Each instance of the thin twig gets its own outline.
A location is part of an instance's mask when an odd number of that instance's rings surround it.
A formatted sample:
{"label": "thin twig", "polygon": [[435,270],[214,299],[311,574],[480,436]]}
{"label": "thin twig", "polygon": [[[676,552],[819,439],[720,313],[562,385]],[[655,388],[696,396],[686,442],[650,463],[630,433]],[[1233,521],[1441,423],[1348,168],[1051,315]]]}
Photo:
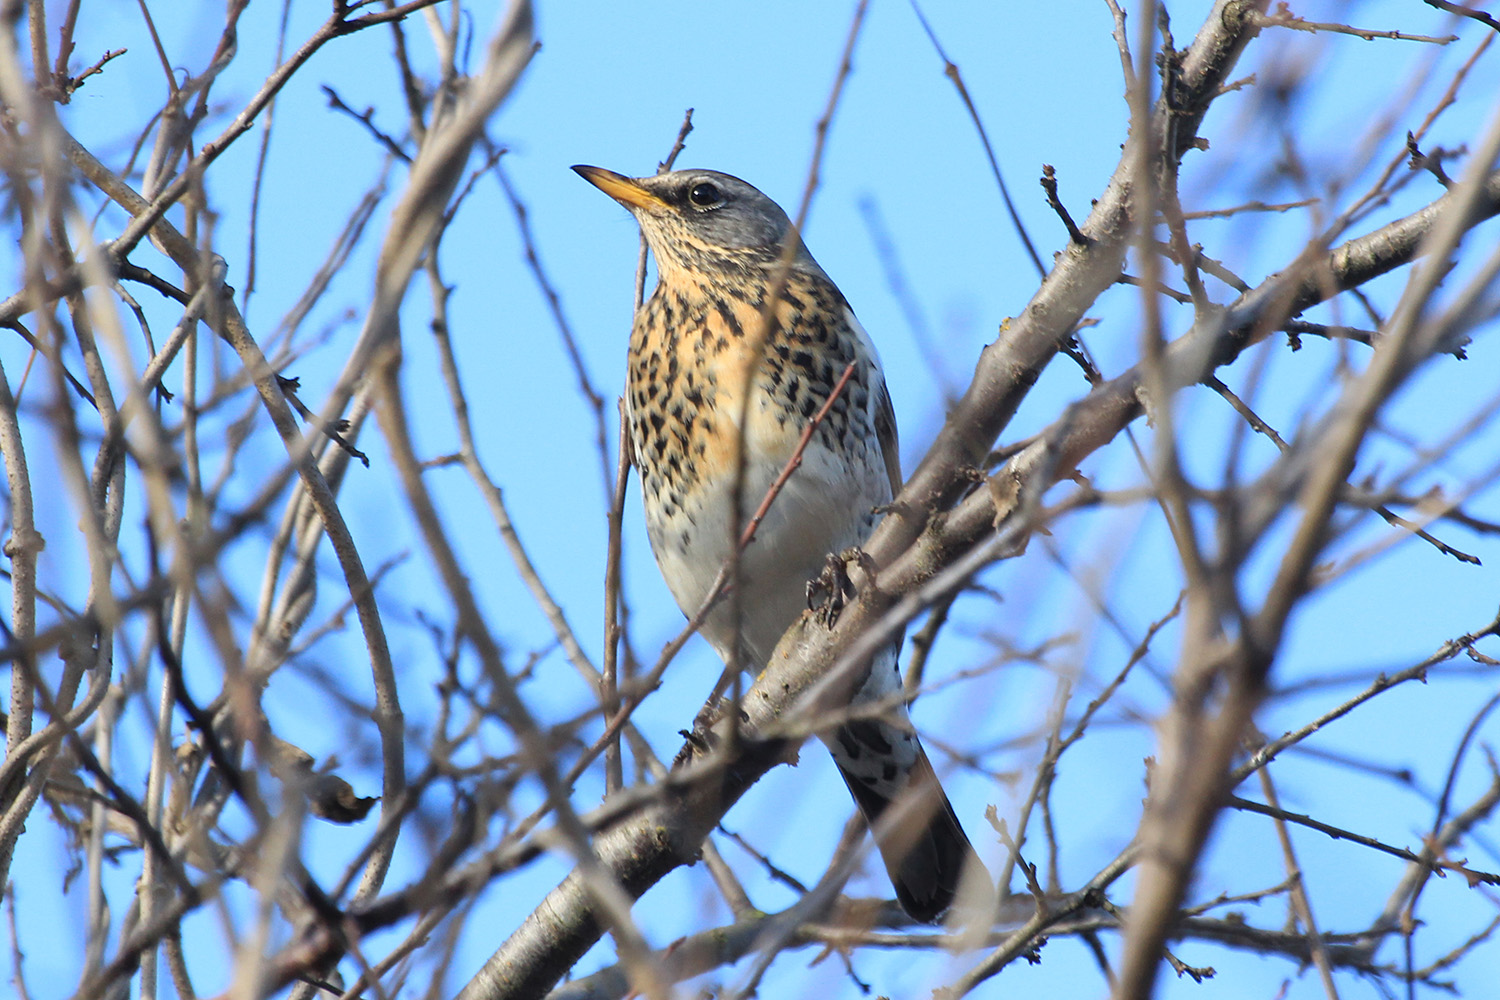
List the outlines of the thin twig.
{"label": "thin twig", "polygon": [[1457,40],[1458,36],[1432,36],[1416,35],[1393,30],[1364,29],[1340,23],[1308,21],[1291,13],[1284,3],[1278,5],[1278,11],[1271,15],[1256,13],[1251,15],[1252,22],[1258,27],[1283,27],[1311,33],[1320,31],[1353,35],[1366,40],[1383,39],[1406,40],[1445,45]]}
{"label": "thin twig", "polygon": [[769,488],[755,511],[745,525],[738,544],[741,551],[753,541],[756,531],[776,499],[791,476],[801,465],[806,450],[814,434],[846,387],[857,366],[857,362],[850,362],[845,368],[821,407],[805,427],[791,456]]}
{"label": "thin twig", "polygon": [[1045,276],[1046,268],[1021,219],[1005,183],[998,160],[977,109],[963,81],[959,67],[948,57],[917,1],[909,0],[913,10],[944,66],[943,73],[953,84],[978,134],[1013,228],[1021,242],[1038,275]]}
{"label": "thin twig", "polygon": [[1046,194],[1048,204],[1063,222],[1071,243],[1085,246],[1090,240],[1079,229],[1068,211],[1059,198],[1055,168],[1049,164],[1044,164],[1040,183]]}

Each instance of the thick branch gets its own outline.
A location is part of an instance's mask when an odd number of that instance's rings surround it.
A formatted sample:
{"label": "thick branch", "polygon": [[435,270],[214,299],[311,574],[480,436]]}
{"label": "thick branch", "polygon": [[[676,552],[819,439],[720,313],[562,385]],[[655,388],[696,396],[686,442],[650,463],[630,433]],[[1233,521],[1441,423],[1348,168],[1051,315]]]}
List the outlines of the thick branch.
{"label": "thick branch", "polygon": [[[1088,244],[1071,243],[1057,254],[1054,266],[1022,314],[1002,326],[1000,337],[983,351],[971,385],[950,414],[938,436],[866,547],[879,565],[888,564],[921,534],[933,513],[947,506],[971,482],[964,473],[980,466],[993,443],[1050,360],[1068,338],[1088,307],[1117,280],[1132,230],[1133,161],[1128,156],[1121,159],[1111,179],[1080,228]],[[1220,0],[1183,58],[1173,108],[1158,100],[1150,127],[1157,143],[1171,128],[1173,162],[1191,148],[1203,117],[1256,30],[1246,16],[1266,4],[1234,0]]]}

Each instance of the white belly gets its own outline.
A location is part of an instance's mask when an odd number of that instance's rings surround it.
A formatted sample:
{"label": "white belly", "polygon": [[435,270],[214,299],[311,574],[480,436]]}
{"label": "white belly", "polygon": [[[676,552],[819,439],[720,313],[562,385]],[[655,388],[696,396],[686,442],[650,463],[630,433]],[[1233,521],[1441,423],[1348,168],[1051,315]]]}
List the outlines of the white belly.
{"label": "white belly", "polygon": [[[722,600],[700,630],[723,659],[727,659],[737,631],[755,670],[764,665],[779,638],[807,606],[806,583],[822,571],[828,557],[862,542],[876,519],[873,508],[890,500],[889,481],[875,446],[853,449],[853,462],[837,457],[814,439],[804,454],[803,461],[773,501],[751,544],[742,552],[739,568],[739,626],[734,622],[729,599]],[[742,531],[786,463],[784,456],[779,464],[751,463],[746,468],[740,525],[732,517],[732,485],[725,476],[704,486],[671,518],[653,516],[653,504],[647,503],[647,528],[660,569],[682,611],[691,617],[700,607],[732,550],[731,532]]]}

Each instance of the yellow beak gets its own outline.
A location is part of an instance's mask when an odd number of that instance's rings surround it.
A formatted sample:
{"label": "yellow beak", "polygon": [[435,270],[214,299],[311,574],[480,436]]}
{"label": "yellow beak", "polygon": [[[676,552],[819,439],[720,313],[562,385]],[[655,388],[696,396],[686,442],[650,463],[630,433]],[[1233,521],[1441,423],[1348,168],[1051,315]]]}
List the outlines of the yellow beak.
{"label": "yellow beak", "polygon": [[571,168],[586,180],[629,209],[655,208],[660,209],[669,207],[665,201],[646,189],[636,180],[603,168],[585,165],[576,165]]}

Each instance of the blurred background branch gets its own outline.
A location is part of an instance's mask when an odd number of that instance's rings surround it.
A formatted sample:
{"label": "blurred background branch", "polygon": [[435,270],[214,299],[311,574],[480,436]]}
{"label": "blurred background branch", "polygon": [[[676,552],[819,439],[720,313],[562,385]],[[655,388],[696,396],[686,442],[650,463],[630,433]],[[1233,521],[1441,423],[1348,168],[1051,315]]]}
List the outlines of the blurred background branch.
{"label": "blurred background branch", "polygon": [[[6,670],[0,840],[12,945],[0,963],[22,997],[383,996],[968,995],[990,980],[1044,995],[1177,996],[1213,976],[1244,995],[1485,992],[1498,907],[1494,541],[1500,531],[1494,343],[1500,306],[1500,130],[1495,18],[1463,4],[1189,2],[987,11],[873,5],[840,72],[858,6],[577,12],[452,0],[348,4],[249,18],[241,0],[186,9],[13,0],[0,21],[0,164],[8,253],[0,302]],[[656,581],[614,419],[634,290],[635,229],[563,169],[581,160],[646,175],[668,147],[671,161],[740,173],[788,206],[808,192],[807,239],[879,343],[902,428],[908,481],[866,546],[872,571],[832,628],[805,618],[732,712],[710,695],[719,670]],[[908,923],[821,755],[788,770],[806,736],[879,709],[846,707],[865,653],[910,628],[908,699],[958,811],[1000,883],[938,930]],[[836,128],[824,112],[831,80],[842,89]]]}

